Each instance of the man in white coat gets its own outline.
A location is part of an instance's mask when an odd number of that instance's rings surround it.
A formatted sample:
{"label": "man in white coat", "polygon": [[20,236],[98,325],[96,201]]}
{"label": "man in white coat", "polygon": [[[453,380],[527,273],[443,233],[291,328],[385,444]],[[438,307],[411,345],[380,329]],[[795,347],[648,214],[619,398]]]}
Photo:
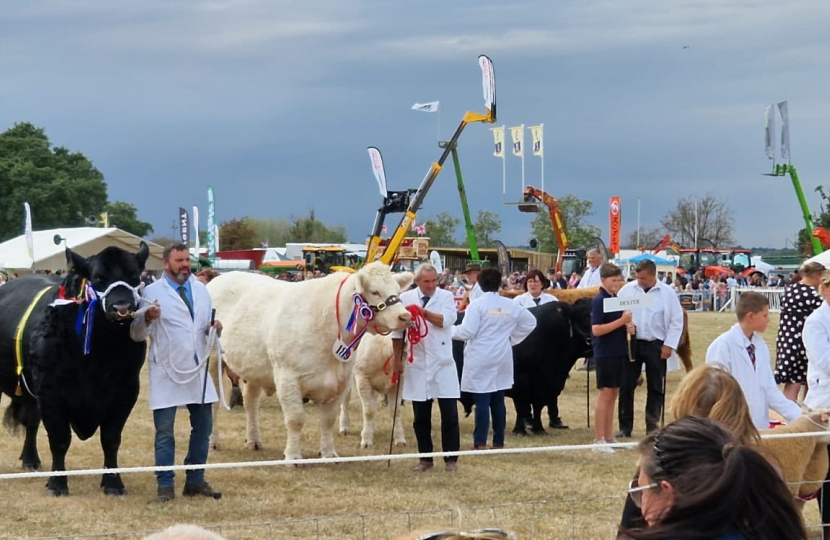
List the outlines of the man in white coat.
{"label": "man in white coat", "polygon": [[586,255],[588,265],[583,274],[577,287],[579,289],[600,286],[601,282],[599,269],[603,262],[602,256],[597,249],[590,249]]}
{"label": "man in white coat", "polygon": [[461,381],[461,390],[473,394],[475,407],[474,449],[485,449],[488,437],[491,411],[493,420],[493,448],[504,447],[506,416],[504,397],[505,391],[513,386],[514,365],[511,346],[520,343],[535,329],[537,321],[530,311],[510,299],[500,296],[498,292],[502,277],[496,268],[486,268],[480,273],[478,282],[484,294],[468,306],[462,325],[452,327],[452,339],[467,341],[464,353],[465,358]]}
{"label": "man in white coat", "polygon": [[652,295],[654,299],[653,306],[632,310],[634,326],[636,330],[633,362],[626,362],[626,369],[619,395],[618,416],[620,431],[616,434],[616,438],[631,437],[634,423],[634,396],[636,388],[636,382],[645,366],[647,393],[645,416],[647,433],[658,428],[665,402],[665,379],[667,371],[667,361],[676,350],[683,330],[683,309],[673,288],[657,279],[656,265],[651,260],[642,260],[635,267],[636,280],[628,283],[621,288],[617,296],[621,298],[644,295]]}
{"label": "man in white coat", "polygon": [[[413,426],[420,453],[432,453],[433,449],[431,430],[432,404],[437,399],[441,417],[442,448],[444,452],[459,451],[460,441],[457,400],[460,396],[458,376],[452,353],[452,328],[457,316],[453,294],[438,287],[438,272],[431,263],[423,263],[415,271],[415,283],[417,287],[401,294],[400,299],[404,306],[417,305],[423,308],[427,329],[426,337],[412,347],[412,362],[404,362],[402,358],[402,332],[393,333],[393,353],[396,373],[402,374],[402,399],[412,401],[414,418]],[[433,468],[433,458],[421,458],[414,472],[423,472]],[[452,472],[457,471],[457,456],[445,457],[445,471]]]}
{"label": "man in white coat", "polygon": [[472,287],[469,292],[467,299],[468,304],[472,302],[483,295],[483,291],[478,283],[478,278],[481,268],[479,264],[472,263],[467,265],[463,273]]}
{"label": "man in white coat", "polygon": [[[207,339],[211,325],[215,325],[217,333],[221,333],[221,322],[212,320],[212,302],[206,287],[191,275],[189,250],[185,244],[171,244],[163,252],[164,273],[162,277],[144,288],[142,295],[152,306],[133,321],[130,330],[132,340],[141,341],[151,337],[149,360],[149,404],[153,414],[155,429],[155,466],[169,466],[175,463],[175,447],[174,426],[177,407],[188,407],[191,429],[188,450],[183,464],[206,464],[208,455],[209,439],[212,429],[212,415],[211,404],[218,400],[216,390],[207,372]],[[204,469],[187,470],[183,495],[192,497],[197,495],[220,499],[222,494],[214,489],[204,480]],[[160,471],[156,473],[159,501],[165,502],[175,498],[174,471]]]}

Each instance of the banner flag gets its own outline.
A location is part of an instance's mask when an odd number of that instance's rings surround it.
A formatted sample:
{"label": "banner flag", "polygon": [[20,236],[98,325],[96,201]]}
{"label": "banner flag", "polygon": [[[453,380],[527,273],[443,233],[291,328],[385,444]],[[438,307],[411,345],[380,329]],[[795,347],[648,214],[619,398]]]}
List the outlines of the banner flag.
{"label": "banner flag", "polygon": [[786,100],[778,103],[778,107],[781,117],[782,122],[781,127],[781,138],[780,151],[781,159],[790,162],[790,141],[789,132],[788,109],[788,103]]}
{"label": "banner flag", "polygon": [[104,212],[99,215],[103,227],[105,228],[109,228],[109,219],[108,212]]}
{"label": "banner flag", "polygon": [[492,112],[495,107],[495,81],[493,64],[490,58],[485,55],[480,55],[478,59],[482,74],[483,95],[486,109]]}
{"label": "banner flag", "polygon": [[219,229],[219,225],[215,223],[214,228],[214,233],[215,251],[219,251],[220,244]]}
{"label": "banner flag", "polygon": [[772,104],[765,107],[765,138],[766,154],[769,159],[775,160],[775,150],[774,145],[776,140],[775,135],[775,108]]}
{"label": "banner flag", "polygon": [[532,152],[534,156],[543,156],[543,125],[536,126],[532,126],[530,127],[532,138]]}
{"label": "banner flag", "polygon": [[34,268],[35,259],[34,258],[34,246],[32,222],[31,210],[28,202],[24,202],[25,218],[24,229],[26,240],[28,254],[31,261],[31,268]]}
{"label": "banner flag", "polygon": [[610,200],[609,210],[610,224],[610,237],[609,252],[613,255],[617,255],[620,251],[621,216],[621,201],[620,197],[612,197]]}
{"label": "banner flag", "polygon": [[415,103],[410,109],[425,112],[437,112],[439,107],[439,101],[433,101],[435,102],[421,103]]}
{"label": "banner flag", "polygon": [[194,241],[195,254],[198,258],[200,251],[199,223],[199,217],[198,206],[194,205],[192,210],[193,212],[193,221]]}
{"label": "banner flag", "polygon": [[181,241],[184,245],[188,246],[189,226],[189,216],[187,210],[180,206],[179,211],[179,217],[180,235]]}
{"label": "banner flag", "polygon": [[208,257],[212,265],[214,264],[215,260],[218,243],[216,232],[217,228],[215,222],[215,209],[213,188],[208,185],[208,205],[207,228],[207,243]]}
{"label": "banner flag", "polygon": [[385,175],[385,169],[380,151],[375,147],[368,147],[368,151],[370,158],[374,175],[378,185],[381,197],[383,198],[387,198],[387,185]]}
{"label": "banner flag", "polygon": [[505,157],[504,146],[505,130],[505,126],[500,126],[502,127],[491,128],[494,138],[494,156],[504,159]]}
{"label": "banner flag", "polygon": [[524,157],[524,151],[523,147],[524,139],[524,126],[519,126],[517,127],[512,127],[510,128],[513,147],[512,152],[514,156]]}

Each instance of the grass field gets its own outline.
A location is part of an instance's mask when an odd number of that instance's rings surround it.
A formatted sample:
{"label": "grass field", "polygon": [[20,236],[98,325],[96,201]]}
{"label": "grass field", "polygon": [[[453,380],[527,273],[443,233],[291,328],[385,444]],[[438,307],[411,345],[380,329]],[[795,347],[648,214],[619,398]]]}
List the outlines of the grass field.
{"label": "grass field", "polygon": [[[411,472],[414,461],[373,462],[307,466],[297,470],[281,466],[208,471],[208,480],[225,495],[221,501],[178,498],[164,505],[155,501],[156,485],[152,473],[124,474],[128,495],[120,498],[106,497],[98,488],[100,477],[69,477],[70,496],[54,499],[46,495],[44,479],[5,480],[0,488],[4,518],[0,538],[64,537],[140,538],[145,534],[179,522],[195,523],[219,531],[229,539],[391,538],[413,527],[444,528],[452,524],[466,528],[498,526],[516,531],[520,538],[609,539],[620,514],[624,493],[636,461],[635,451],[619,451],[612,455],[580,451],[495,456],[485,453],[461,458],[458,474],[444,473],[442,466],[422,475]],[[243,410],[220,411],[223,450],[211,453],[210,462],[231,462],[281,459],[284,445],[284,426],[276,397],[262,399],[263,450],[255,453],[244,449],[245,420]],[[594,431],[586,427],[586,373],[574,371],[560,400],[561,414],[571,430],[550,432],[548,437],[517,438],[508,433],[509,448],[591,443]],[[120,463],[123,467],[153,465],[153,431],[151,414],[147,406],[145,369],[142,395],[124,431]],[[734,322],[733,314],[694,313],[689,316],[695,365],[702,364],[708,344]],[[352,433],[336,440],[340,456],[386,453],[391,428],[385,412],[381,411],[374,449],[359,450],[360,408],[356,396],[352,396]],[[74,441],[66,462],[70,469],[99,468],[103,460],[96,437],[86,442]],[[0,473],[19,472],[22,437],[0,436]],[[319,433],[313,404],[309,406],[309,419],[302,439],[305,457],[316,457]],[[182,461],[188,426],[186,413],[179,412],[177,429],[178,463]],[[645,389],[637,391],[635,438],[643,435]],[[415,452],[411,408],[405,407],[404,420],[409,447],[394,452]],[[472,448],[473,418],[462,419],[462,449]],[[51,464],[45,434],[41,429],[39,448],[46,468]],[[765,338],[773,351],[778,318],[774,315]],[[809,525],[819,523],[815,503],[809,503],[805,515]],[[669,394],[673,392],[682,376],[679,371],[668,376]],[[508,403],[508,428],[513,427],[512,403]],[[597,390],[590,388],[592,408]],[[180,472],[177,478],[180,489],[184,479]]]}

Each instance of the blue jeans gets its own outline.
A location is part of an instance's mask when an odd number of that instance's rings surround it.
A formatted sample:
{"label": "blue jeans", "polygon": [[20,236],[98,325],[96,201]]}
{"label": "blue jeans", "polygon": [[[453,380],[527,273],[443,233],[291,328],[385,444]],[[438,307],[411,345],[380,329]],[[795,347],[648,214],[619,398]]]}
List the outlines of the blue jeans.
{"label": "blue jeans", "polygon": [[[191,428],[188,450],[183,464],[206,464],[208,455],[209,439],[212,429],[212,411],[211,404],[188,404]],[[155,430],[155,466],[170,466],[175,464],[175,442],[174,427],[177,407],[170,407],[153,411]],[[156,471],[158,487],[174,487],[175,471]],[[204,469],[186,470],[186,484],[192,484],[204,483]]]}
{"label": "blue jeans", "polygon": [[505,391],[503,390],[487,393],[473,393],[475,408],[474,446],[485,446],[487,442],[491,412],[493,423],[493,446],[497,447],[504,446],[505,429],[506,425]]}

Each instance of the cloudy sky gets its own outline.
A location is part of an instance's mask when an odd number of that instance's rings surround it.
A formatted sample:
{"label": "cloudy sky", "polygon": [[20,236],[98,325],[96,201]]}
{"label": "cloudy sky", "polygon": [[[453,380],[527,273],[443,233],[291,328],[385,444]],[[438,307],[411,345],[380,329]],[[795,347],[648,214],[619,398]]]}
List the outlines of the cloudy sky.
{"label": "cloudy sky", "polygon": [[[411,111],[412,103],[440,100],[441,135],[448,138],[466,110],[484,112],[477,55],[488,54],[495,63],[499,124],[546,124],[545,188],[556,197],[571,194],[594,202],[594,222],[608,235],[607,203],[613,194],[623,197],[623,232],[636,228],[637,200],[641,200],[641,225],[654,227],[679,198],[712,192],[735,212],[737,240],[744,245],[782,247],[803,223],[789,179],[761,176],[771,168],[763,148],[763,109],[771,101],[789,100],[793,157],[813,211],[820,205],[812,189],[829,183],[830,2],[825,0],[513,1],[472,0],[404,2],[370,0],[259,0],[5,1],[0,15],[0,130],[24,120],[45,128],[53,143],[85,153],[106,176],[111,199],[131,201],[160,234],[170,235],[178,207],[197,204],[206,215],[206,185],[216,188],[218,219],[303,216],[313,208],[324,222],[346,226],[353,241],[363,241],[380,200],[365,148],[373,144],[382,150],[390,189],[416,188],[440,152],[436,144],[438,115]],[[503,203],[501,161],[493,156],[490,126],[472,124],[461,137],[460,154],[473,214],[483,208],[500,214],[504,227],[499,237],[508,244],[527,243],[530,217]],[[444,210],[461,215],[452,169],[447,168],[428,195],[419,222]],[[521,160],[507,157],[508,200],[517,200],[521,187]],[[527,157],[525,182],[538,185],[541,168],[539,158]]]}

